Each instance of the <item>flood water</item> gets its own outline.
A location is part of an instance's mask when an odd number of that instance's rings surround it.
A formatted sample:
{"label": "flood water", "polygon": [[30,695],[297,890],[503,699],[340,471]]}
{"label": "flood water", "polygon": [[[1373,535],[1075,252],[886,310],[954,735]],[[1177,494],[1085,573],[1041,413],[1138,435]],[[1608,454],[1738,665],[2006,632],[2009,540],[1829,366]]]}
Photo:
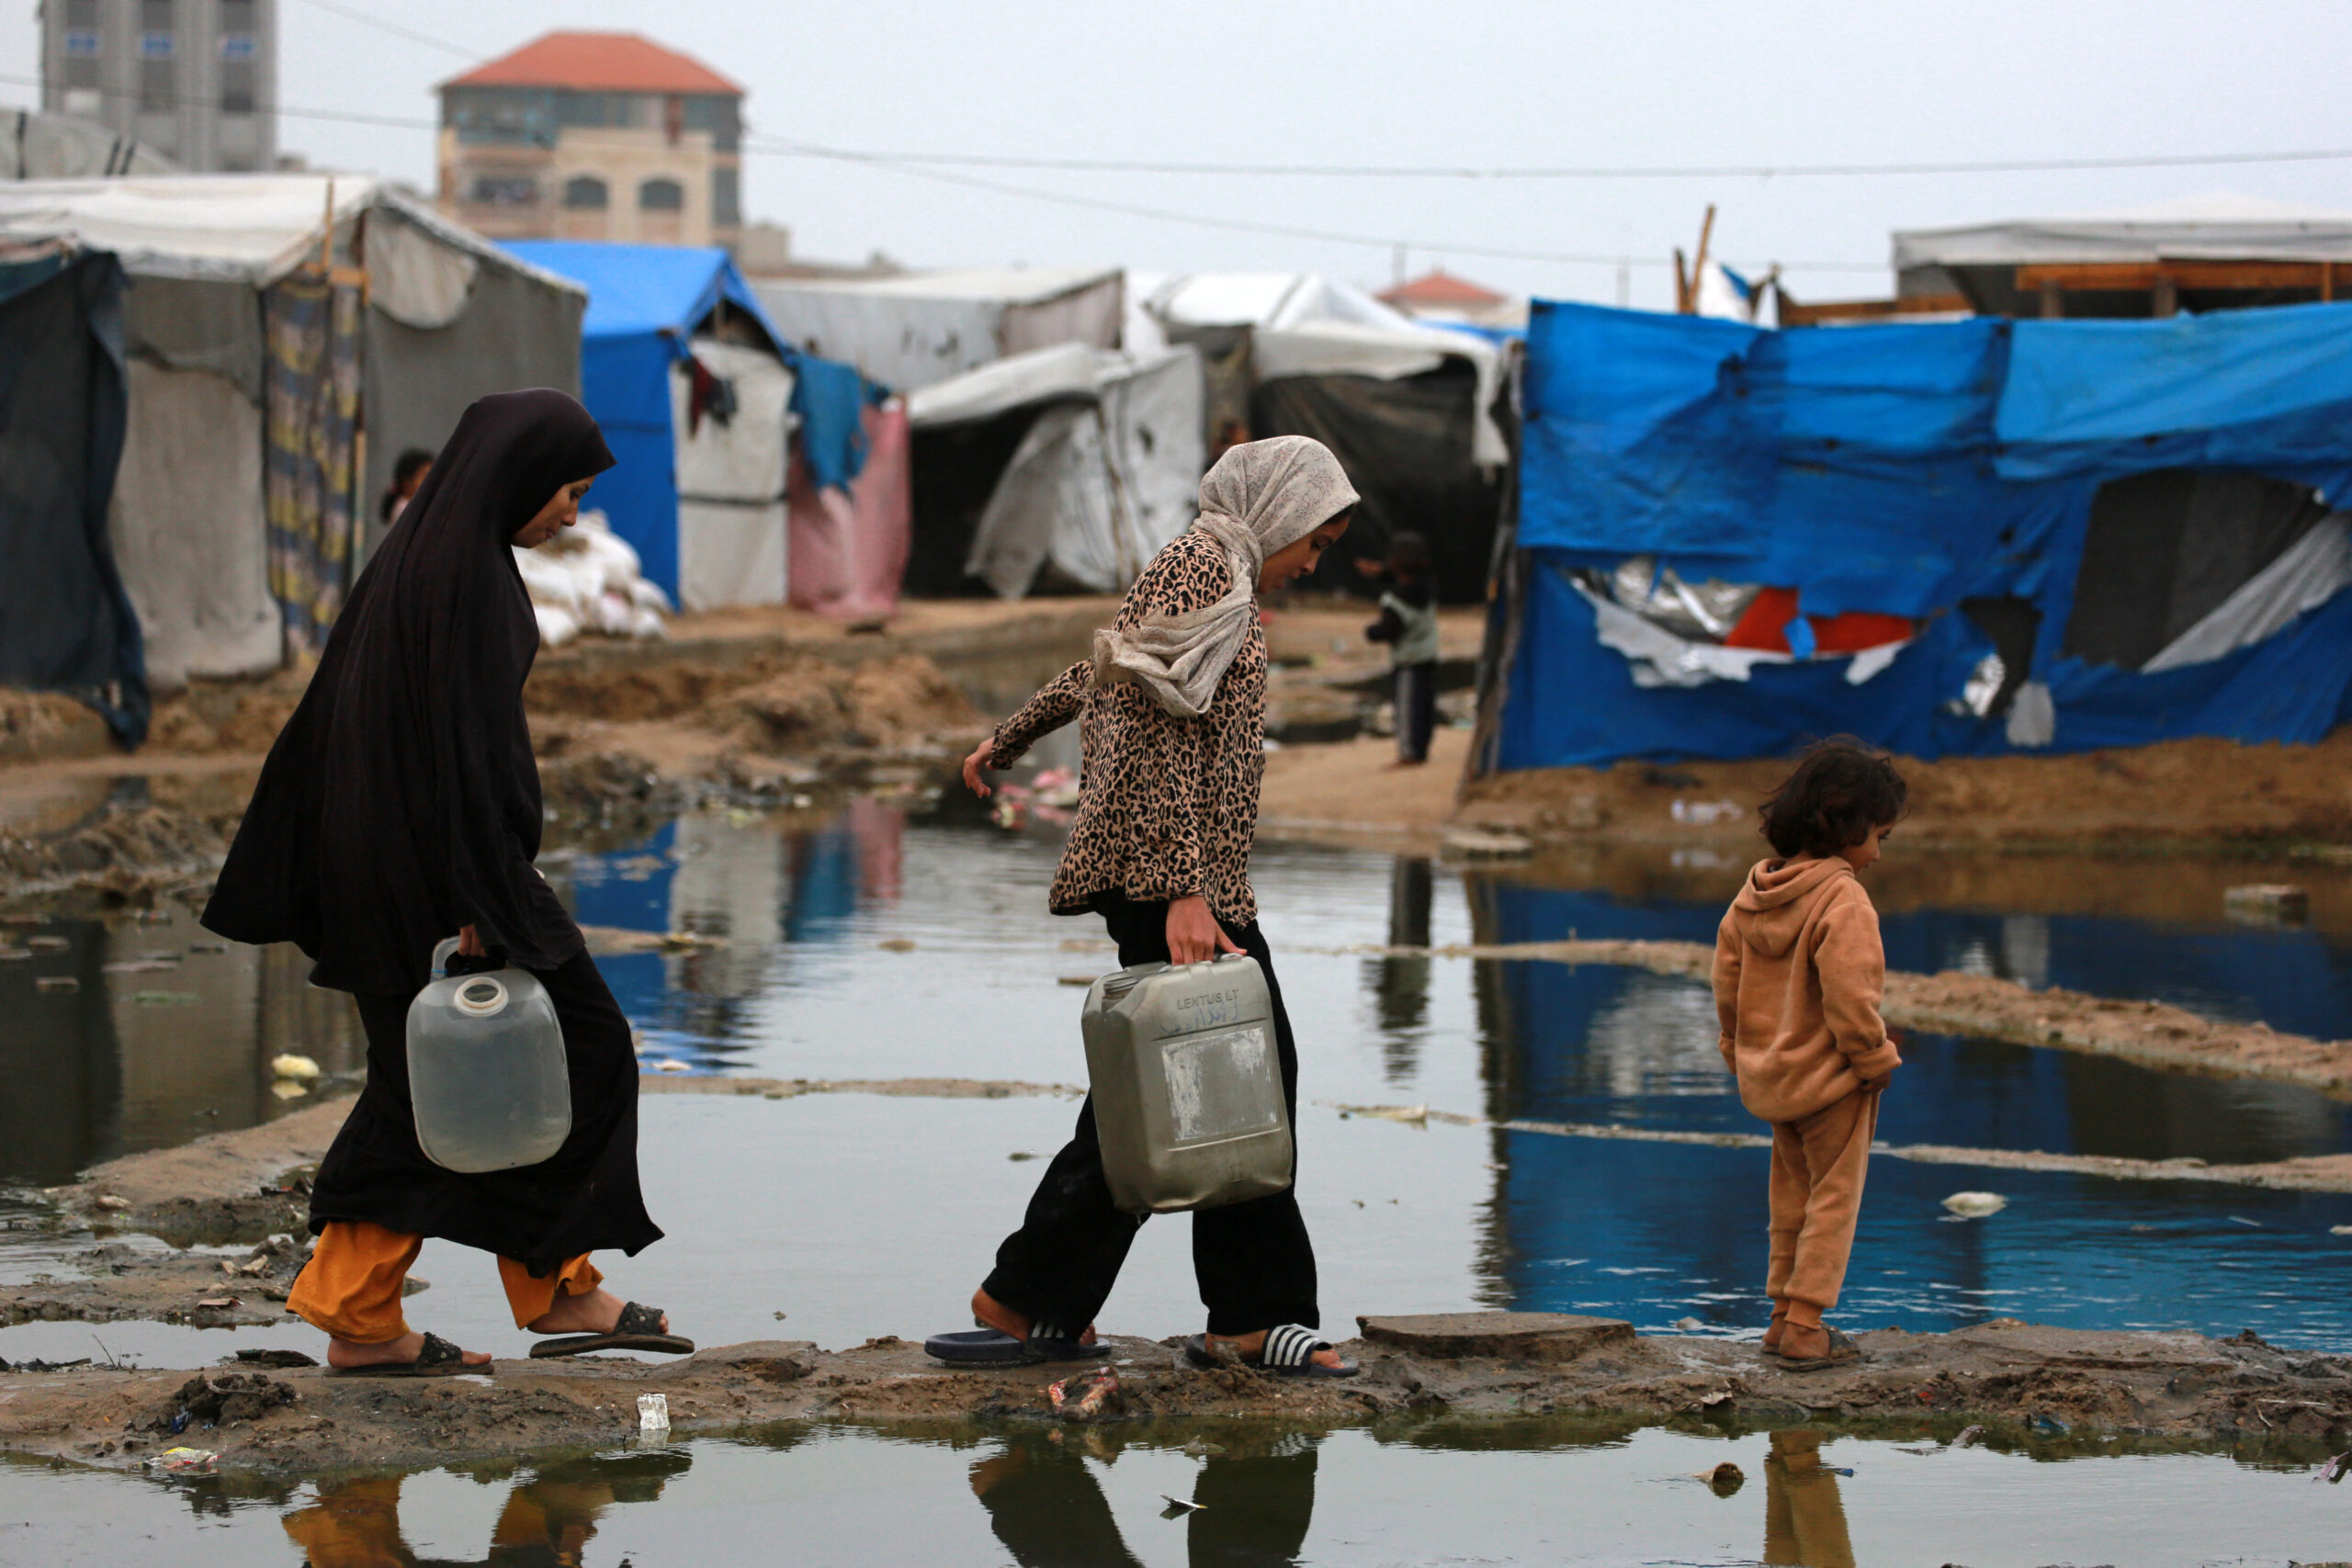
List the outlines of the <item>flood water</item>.
{"label": "flood water", "polygon": [[[447,1564],[686,1565],[761,1561],[818,1565],[895,1562],[1057,1568],[1196,1568],[1490,1563],[1871,1564],[2113,1562],[2150,1567],[2309,1562],[2340,1550],[2344,1498],[2310,1482],[2301,1456],[2170,1452],[1956,1450],[1795,1430],[1731,1436],[1549,1420],[1402,1424],[1328,1432],[1237,1423],[1062,1430],[940,1423],[929,1428],[792,1424],[742,1435],[514,1463],[281,1483],[219,1478],[165,1482],[0,1460],[0,1562],[56,1567],[168,1560],[181,1568]],[[1696,1477],[1728,1461],[1745,1483],[1721,1496]]]}

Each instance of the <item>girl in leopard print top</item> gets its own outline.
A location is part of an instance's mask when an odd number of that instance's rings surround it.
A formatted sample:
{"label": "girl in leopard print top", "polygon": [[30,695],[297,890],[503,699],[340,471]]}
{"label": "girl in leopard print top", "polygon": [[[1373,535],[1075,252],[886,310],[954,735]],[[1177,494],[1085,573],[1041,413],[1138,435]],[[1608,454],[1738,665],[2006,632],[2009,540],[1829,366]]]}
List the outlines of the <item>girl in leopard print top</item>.
{"label": "girl in leopard print top", "polygon": [[[1298,1057],[1247,874],[1262,770],[1266,652],[1256,597],[1309,572],[1345,530],[1357,496],[1330,452],[1307,437],[1287,436],[1230,448],[1203,480],[1201,519],[1159,552],[1131,588],[1113,626],[1097,634],[1094,654],[1050,682],[965,761],[965,781],[982,797],[990,793],[980,773],[1010,766],[1042,736],[1077,717],[1081,723],[1080,804],[1048,898],[1056,914],[1100,913],[1119,948],[1120,964],[1201,962],[1229,951],[1257,959],[1269,987],[1284,1095],[1295,1113]],[[983,1332],[937,1337],[926,1348],[944,1360],[1014,1361],[1091,1356],[1092,1318],[1109,1293],[1141,1218],[1116,1209],[1105,1180],[1090,1096],[1071,1139],[1045,1172],[1020,1229],[1005,1239],[971,1309]],[[1202,1361],[1236,1357],[1298,1376],[1348,1376],[1355,1370],[1313,1332],[1318,1312],[1313,1253],[1294,1190],[1194,1213],[1193,1258],[1209,1322],[1192,1348]]]}

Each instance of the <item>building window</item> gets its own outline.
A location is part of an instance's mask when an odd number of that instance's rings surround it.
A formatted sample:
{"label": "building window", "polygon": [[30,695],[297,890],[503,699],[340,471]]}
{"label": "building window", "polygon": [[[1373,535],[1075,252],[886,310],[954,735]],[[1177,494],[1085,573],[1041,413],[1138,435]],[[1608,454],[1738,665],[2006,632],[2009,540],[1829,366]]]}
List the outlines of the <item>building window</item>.
{"label": "building window", "polygon": [[220,109],[223,114],[251,114],[256,111],[255,88],[256,67],[250,59],[225,59],[220,66]]}
{"label": "building window", "polygon": [[563,188],[563,203],[567,209],[578,210],[603,210],[608,207],[609,198],[608,186],[605,181],[593,175],[581,175],[571,178]]}
{"label": "building window", "polygon": [[175,113],[178,107],[176,76],[173,61],[168,58],[149,58],[141,60],[141,81],[140,107],[143,113]]}
{"label": "building window", "polygon": [[639,205],[641,211],[679,212],[684,209],[684,187],[679,181],[664,176],[643,181],[639,189]]}
{"label": "building window", "polygon": [[170,31],[145,31],[140,36],[140,53],[142,60],[150,62],[168,62],[174,58],[175,51],[175,37]]}
{"label": "building window", "polygon": [[481,175],[473,183],[470,200],[478,205],[510,208],[525,207],[536,204],[539,197],[536,181],[528,175]]}
{"label": "building window", "polygon": [[254,36],[249,33],[223,34],[220,42],[220,57],[224,62],[251,62],[257,60],[259,53],[257,41]]}
{"label": "building window", "polygon": [[712,223],[721,228],[733,228],[741,226],[740,169],[729,166],[718,166],[712,170]]}
{"label": "building window", "polygon": [[63,52],[68,59],[96,59],[101,53],[100,33],[94,29],[68,29],[63,38]]}

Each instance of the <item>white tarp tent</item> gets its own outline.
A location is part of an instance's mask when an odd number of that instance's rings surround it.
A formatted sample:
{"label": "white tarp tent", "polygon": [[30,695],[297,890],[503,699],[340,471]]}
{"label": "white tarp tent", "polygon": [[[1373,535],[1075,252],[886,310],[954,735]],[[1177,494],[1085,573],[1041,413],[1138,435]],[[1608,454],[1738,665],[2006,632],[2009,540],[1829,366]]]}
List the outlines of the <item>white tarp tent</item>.
{"label": "white tarp tent", "polygon": [[1351,375],[1394,381],[1437,369],[1447,356],[1467,360],[1476,370],[1476,386],[1472,458],[1482,469],[1498,468],[1510,460],[1508,444],[1491,412],[1502,387],[1503,354],[1492,342],[1478,334],[1415,321],[1352,285],[1312,273],[1158,274],[1130,273],[1125,345],[1133,350],[1165,341],[1168,329],[1250,327],[1252,373],[1261,381],[1294,377]]}
{"label": "white tarp tent", "polygon": [[2216,193],[2124,210],[1897,231],[1893,234],[1894,266],[1899,274],[1915,268],[2181,261],[2268,261],[2352,262],[2352,213],[2311,209],[2249,197]]}
{"label": "white tarp tent", "polygon": [[904,394],[1005,357],[1071,342],[1106,350],[1119,345],[1124,276],[1117,268],[1005,268],[938,273],[875,280],[753,279],[752,288],[776,328],[809,355],[853,363],[869,379]]}
{"label": "white tarp tent", "polygon": [[913,393],[908,399],[909,422],[917,431],[986,421],[1017,409],[1036,406],[1040,411],[994,485],[972,540],[966,569],[1009,600],[1024,595],[1048,561],[1064,576],[1099,592],[1121,592],[1160,547],[1189,525],[1196,513],[1197,488],[1204,465],[1200,359],[1189,346],[1136,355],[1066,344],[1001,360]]}
{"label": "white tarp tent", "polygon": [[289,175],[187,175],[0,183],[0,243],[55,239],[117,254],[131,279],[124,311],[129,369],[128,428],[110,515],[115,558],[141,625],[150,677],[160,685],[272,670],[284,659],[283,608],[271,585],[266,536],[264,294],[322,252],[342,269],[365,268],[368,303],[359,348],[366,471],[355,479],[358,498],[371,502],[401,446],[437,447],[466,404],[483,393],[527,385],[579,389],[578,321],[586,299],[578,286],[524,264],[371,177]]}
{"label": "white tarp tent", "polygon": [[795,417],[789,412],[794,375],[772,351],[701,337],[690,344],[695,360],[734,388],[735,407],[727,423],[691,415],[693,375],[689,365],[673,365],[671,374],[678,508],[680,607],[691,611],[784,603],[786,595],[786,471]]}

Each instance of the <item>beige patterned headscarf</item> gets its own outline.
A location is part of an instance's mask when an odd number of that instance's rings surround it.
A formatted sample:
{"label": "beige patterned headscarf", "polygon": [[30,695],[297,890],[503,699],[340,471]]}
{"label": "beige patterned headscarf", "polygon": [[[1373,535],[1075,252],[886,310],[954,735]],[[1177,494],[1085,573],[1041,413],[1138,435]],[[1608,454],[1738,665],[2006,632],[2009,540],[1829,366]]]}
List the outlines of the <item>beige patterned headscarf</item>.
{"label": "beige patterned headscarf", "polygon": [[1329,448],[1308,436],[1286,435],[1232,446],[1210,468],[1199,487],[1200,514],[1192,527],[1222,544],[1234,581],[1230,591],[1215,604],[1182,615],[1148,616],[1131,631],[1105,628],[1096,633],[1093,659],[1095,684],[1128,680],[1146,687],[1166,710],[1180,716],[1196,716],[1207,709],[1257,615],[1256,586],[1263,560],[1358,502],[1359,497]]}

